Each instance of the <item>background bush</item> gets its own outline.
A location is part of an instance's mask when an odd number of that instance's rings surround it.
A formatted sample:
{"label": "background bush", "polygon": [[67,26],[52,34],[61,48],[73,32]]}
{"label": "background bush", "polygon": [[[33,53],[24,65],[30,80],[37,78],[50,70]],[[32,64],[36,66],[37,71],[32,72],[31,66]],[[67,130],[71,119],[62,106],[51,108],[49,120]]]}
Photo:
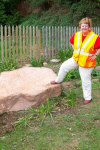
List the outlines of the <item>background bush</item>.
{"label": "background bush", "polygon": [[[96,1],[88,0],[47,0],[26,0],[25,3],[26,10],[30,9],[29,5],[30,6],[32,6],[32,10],[31,13],[23,17],[21,15],[19,11],[18,13],[17,7],[21,2],[21,0],[15,0],[17,1],[11,0],[0,0],[0,24],[5,25],[9,25],[7,24],[14,25],[20,24],[25,25],[37,25],[41,26],[46,25],[76,25],[74,26],[78,25],[79,20],[84,17],[91,17],[93,20],[95,26],[96,26],[100,25],[100,0],[94,0]],[[42,10],[36,13],[34,11],[39,8]],[[23,12],[23,8],[22,6],[22,10]],[[24,6],[24,1],[23,4]]]}

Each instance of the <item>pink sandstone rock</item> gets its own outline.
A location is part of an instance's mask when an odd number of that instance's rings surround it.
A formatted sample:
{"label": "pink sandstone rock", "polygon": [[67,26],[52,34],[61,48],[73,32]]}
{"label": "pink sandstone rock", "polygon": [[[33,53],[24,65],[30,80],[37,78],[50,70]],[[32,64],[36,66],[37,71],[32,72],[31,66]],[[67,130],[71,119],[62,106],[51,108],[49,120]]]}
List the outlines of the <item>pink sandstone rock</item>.
{"label": "pink sandstone rock", "polygon": [[14,111],[25,110],[31,107],[37,107],[48,100],[50,98],[58,96],[61,94],[61,86],[56,84],[57,85],[52,85],[51,86],[50,81],[55,79],[56,77],[56,75],[51,69],[43,67],[24,67],[13,71],[3,72],[0,75],[0,113],[11,111]]}

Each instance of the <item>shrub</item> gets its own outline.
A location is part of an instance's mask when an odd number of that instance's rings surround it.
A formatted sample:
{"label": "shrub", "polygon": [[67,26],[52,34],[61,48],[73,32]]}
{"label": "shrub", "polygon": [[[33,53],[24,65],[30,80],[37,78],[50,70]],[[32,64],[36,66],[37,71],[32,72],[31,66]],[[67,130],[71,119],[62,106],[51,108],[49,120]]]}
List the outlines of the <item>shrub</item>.
{"label": "shrub", "polygon": [[32,58],[31,61],[32,66],[35,67],[42,67],[43,65],[44,59],[42,58],[38,60],[34,58]]}
{"label": "shrub", "polygon": [[18,63],[12,60],[8,60],[4,62],[5,63],[0,62],[0,72],[13,70],[18,68]]}
{"label": "shrub", "polygon": [[69,47],[68,50],[64,50],[62,49],[60,50],[58,55],[60,56],[58,56],[61,61],[62,62],[63,62],[71,57],[73,52],[72,48]]}

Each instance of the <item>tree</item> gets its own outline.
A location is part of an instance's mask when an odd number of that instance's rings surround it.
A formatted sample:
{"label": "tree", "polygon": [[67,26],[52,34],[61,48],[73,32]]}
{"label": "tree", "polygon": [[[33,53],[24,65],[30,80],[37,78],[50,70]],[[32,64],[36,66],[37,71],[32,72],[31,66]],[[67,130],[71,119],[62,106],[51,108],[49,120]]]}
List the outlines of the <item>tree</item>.
{"label": "tree", "polygon": [[12,25],[18,24],[20,17],[20,16],[16,9],[16,6],[20,0],[15,0],[17,1],[11,0],[1,0],[0,3],[0,24],[5,25],[9,24]]}
{"label": "tree", "polygon": [[68,13],[67,17],[69,24],[74,25],[78,25],[79,20],[80,20],[85,17],[89,17],[93,19],[94,25],[100,25],[100,20],[99,22],[100,14],[100,4],[98,4],[97,0],[95,1],[89,0],[85,1],[87,0],[82,0],[77,3],[75,3],[71,6],[69,14]]}

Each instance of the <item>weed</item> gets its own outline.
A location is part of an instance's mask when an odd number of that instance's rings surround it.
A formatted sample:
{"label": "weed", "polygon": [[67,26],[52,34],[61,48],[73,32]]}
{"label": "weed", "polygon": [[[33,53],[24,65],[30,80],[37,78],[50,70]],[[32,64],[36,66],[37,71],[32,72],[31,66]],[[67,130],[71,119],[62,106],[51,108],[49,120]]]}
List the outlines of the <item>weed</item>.
{"label": "weed", "polygon": [[44,116],[44,117],[48,115],[51,117],[52,117],[53,106],[53,102],[51,100],[47,100],[49,101],[45,104],[42,104],[39,108],[38,110],[39,114]]}
{"label": "weed", "polygon": [[73,52],[72,48],[69,47],[68,50],[63,50],[62,48],[59,52],[58,56],[61,61],[62,62],[63,62],[71,57]]}
{"label": "weed", "polygon": [[18,63],[13,60],[6,60],[4,63],[0,62],[0,72],[13,70],[18,68]]}
{"label": "weed", "polygon": [[16,126],[23,127],[27,128],[26,127],[28,126],[29,128],[29,123],[32,118],[32,115],[27,116],[29,115],[26,116],[25,114],[25,116],[21,118],[13,124]]}
{"label": "weed", "polygon": [[43,123],[43,119],[44,120],[46,116],[50,116],[52,119],[52,113],[54,105],[53,106],[53,101],[49,100],[48,101],[48,102],[44,104],[43,104],[38,108],[36,109],[32,108],[27,111],[24,116],[25,117],[20,118],[19,120],[15,122],[15,126],[25,127],[26,129],[27,125],[29,127],[30,126],[29,123],[31,120],[37,119],[41,119]]}
{"label": "weed", "polygon": [[70,90],[68,94],[67,92],[67,102],[69,107],[74,107],[76,103],[76,95],[75,91],[71,90],[71,92]]}
{"label": "weed", "polygon": [[100,56],[98,56],[97,59],[97,66],[100,66]]}
{"label": "weed", "polygon": [[38,60],[37,60],[34,58],[32,58],[31,61],[32,66],[35,67],[42,67],[43,65],[44,59],[42,58]]}
{"label": "weed", "polygon": [[100,79],[100,71],[97,71],[95,68],[92,73],[92,77],[96,77],[96,78]]}
{"label": "weed", "polygon": [[41,120],[41,123],[43,123],[45,118],[48,116],[50,116],[51,119],[53,119],[53,115],[54,109],[58,107],[59,108],[63,106],[64,107],[71,107],[75,106],[76,102],[76,96],[75,91],[71,91],[68,93],[62,92],[61,96],[58,98],[49,99],[45,104],[43,104],[38,108],[37,109],[33,109],[33,108],[28,110],[25,114],[23,118],[21,118],[17,121],[15,122],[15,126],[25,127],[26,129],[27,125],[29,128],[30,126],[29,124],[31,120],[37,119]]}
{"label": "weed", "polygon": [[80,77],[78,69],[77,69],[70,71],[66,76],[64,80],[65,81],[69,81],[73,79],[79,79]]}
{"label": "weed", "polygon": [[67,93],[66,94],[63,90],[60,97],[59,95],[59,98],[56,98],[55,104],[56,106],[57,108],[57,106],[62,107],[63,106],[64,107],[68,106],[66,107],[72,107],[76,105],[76,94],[75,90],[71,90]]}

